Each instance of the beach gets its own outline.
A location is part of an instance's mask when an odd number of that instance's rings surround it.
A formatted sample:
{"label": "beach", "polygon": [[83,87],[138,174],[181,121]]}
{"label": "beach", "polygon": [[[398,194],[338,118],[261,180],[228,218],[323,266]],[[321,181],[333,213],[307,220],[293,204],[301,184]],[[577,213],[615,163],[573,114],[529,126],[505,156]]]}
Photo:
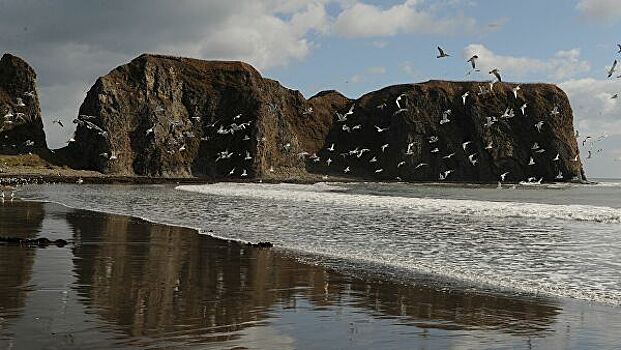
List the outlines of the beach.
{"label": "beach", "polygon": [[[150,222],[136,217],[103,213],[105,202],[97,191],[131,194],[131,186],[102,186],[69,190],[68,184],[45,187],[34,187],[19,193],[30,199],[56,196],[59,202],[67,201],[57,193],[81,196],[83,201],[101,198],[91,206],[99,212],[71,208],[59,204],[20,200],[6,201],[0,206],[0,236],[43,237],[70,241],[68,246],[40,248],[0,245],[0,347],[12,349],[29,348],[147,348],[288,349],[346,348],[353,349],[454,348],[502,349],[507,348],[614,348],[621,340],[621,316],[617,305],[530,293],[392,268],[279,247],[285,245],[275,241],[276,248],[260,249],[232,240],[212,237],[231,235],[213,221],[212,232]],[[161,193],[185,195],[183,191],[157,187]],[[118,198],[116,209],[123,211],[123,198]],[[139,189],[147,198],[153,187]],[[133,197],[134,207],[145,206]],[[151,198],[151,206],[163,198]],[[75,199],[75,207],[83,206],[79,199]]]}

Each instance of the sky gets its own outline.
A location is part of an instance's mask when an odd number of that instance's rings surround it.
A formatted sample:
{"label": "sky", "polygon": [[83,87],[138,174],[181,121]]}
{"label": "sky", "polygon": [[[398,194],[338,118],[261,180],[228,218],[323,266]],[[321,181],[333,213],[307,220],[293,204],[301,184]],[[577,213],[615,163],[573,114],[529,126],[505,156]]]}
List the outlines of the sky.
{"label": "sky", "polygon": [[[621,39],[614,34],[621,32],[621,5],[618,0],[436,0],[131,0],[0,0],[0,49],[22,57],[34,67],[38,75],[39,94],[48,142],[51,148],[62,147],[73,134],[73,120],[86,93],[98,77],[146,52],[207,59],[242,60],[255,66],[263,76],[278,80],[286,87],[299,90],[307,97],[325,89],[335,89],[352,98],[392,84],[421,82],[432,79],[489,81],[488,68],[499,67],[506,82],[544,82],[557,84],[568,94],[574,113],[575,126],[582,135],[602,139],[590,147],[603,150],[589,159],[581,157],[590,178],[621,178],[621,100],[610,98],[621,91],[621,79],[606,77],[614,59],[621,59],[617,45]],[[466,76],[469,67],[465,60],[474,53],[478,53],[481,72]],[[438,44],[452,56],[441,60],[436,59]],[[65,129],[51,122],[58,118],[64,121]]]}

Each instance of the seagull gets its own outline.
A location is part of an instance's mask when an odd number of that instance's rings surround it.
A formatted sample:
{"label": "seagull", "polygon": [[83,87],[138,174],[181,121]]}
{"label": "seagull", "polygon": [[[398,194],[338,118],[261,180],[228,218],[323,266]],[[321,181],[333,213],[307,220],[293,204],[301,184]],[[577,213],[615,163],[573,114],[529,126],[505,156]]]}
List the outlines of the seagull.
{"label": "seagull", "polygon": [[619,97],[618,94],[619,93],[617,93],[613,94],[610,98],[611,99],[617,99]]}
{"label": "seagull", "polygon": [[26,106],[22,99],[23,98],[18,98],[20,97],[16,98],[17,102],[16,106],[17,105],[19,107],[24,107]]}
{"label": "seagull", "polygon": [[525,110],[527,106],[527,105],[525,102],[520,108],[520,109],[522,113],[522,115],[525,115]]}
{"label": "seagull", "polygon": [[435,147],[437,148],[435,148],[429,152],[433,153],[438,153],[439,152],[439,148]]}
{"label": "seagull", "polygon": [[476,60],[479,58],[478,55],[474,55],[469,59],[466,61],[471,63],[472,69],[476,71]]}
{"label": "seagull", "polygon": [[67,144],[74,142],[75,142],[75,139],[74,138],[70,138],[67,142]]}
{"label": "seagull", "polygon": [[389,130],[389,127],[383,128],[378,127],[376,124],[375,127],[376,128],[378,133],[381,133],[385,131]]}
{"label": "seagull", "polygon": [[441,157],[444,159],[451,159],[455,154],[456,153],[452,153],[448,155]]}
{"label": "seagull", "polygon": [[415,170],[422,167],[427,166],[429,165],[426,163],[419,163],[415,168]]}
{"label": "seagull", "polygon": [[500,74],[498,69],[496,68],[495,68],[490,71],[489,70],[489,74],[493,74],[497,79],[498,82],[502,82]]}
{"label": "seagull", "polygon": [[450,116],[451,110],[449,109],[443,113],[442,118],[440,121],[440,125],[442,125],[450,122],[450,119],[448,119],[449,114]]}
{"label": "seagull", "polygon": [[240,176],[242,177],[246,177],[248,175],[246,169],[243,169],[243,171],[241,175]]}
{"label": "seagull", "polygon": [[579,157],[579,155],[577,155],[572,159],[570,160],[573,162],[577,162]]}
{"label": "seagull", "polygon": [[232,120],[236,120],[240,118],[241,118],[242,114],[241,113],[236,116],[232,118],[234,119]]}
{"label": "seagull", "polygon": [[236,169],[235,166],[229,173],[229,175],[233,175]]}
{"label": "seagull", "polygon": [[353,125],[352,130],[358,130],[362,128],[363,127],[359,124],[358,124],[354,126]]}
{"label": "seagull", "polygon": [[61,120],[60,119],[56,119],[55,121],[54,119],[52,123],[54,124],[58,124],[60,127],[64,127],[64,126]]}
{"label": "seagull", "polygon": [[407,109],[403,108],[401,108],[394,112],[392,116],[394,116],[403,112],[407,111]]}
{"label": "seagull", "polygon": [[386,107],[386,103],[383,103],[377,106],[375,107],[378,109],[382,110]]}
{"label": "seagull", "polygon": [[330,166],[331,162],[332,164],[332,159],[330,158],[328,158],[327,162],[326,160],[327,166]]}
{"label": "seagull", "polygon": [[187,150],[186,149],[185,145],[182,145],[179,149],[180,152]]}
{"label": "seagull", "polygon": [[468,156],[468,158],[472,166],[475,166],[478,161],[479,160],[475,159],[476,154],[472,154]]}
{"label": "seagull", "polygon": [[519,98],[518,97],[517,95],[519,90],[520,90],[520,85],[518,85],[512,89],[512,91],[514,95],[515,99]]}
{"label": "seagull", "polygon": [[559,161],[560,159],[560,155],[558,152],[557,154],[553,160],[554,161]]}
{"label": "seagull", "polygon": [[251,160],[252,158],[252,157],[249,151],[246,151],[246,154],[244,160]]}
{"label": "seagull", "polygon": [[22,95],[29,97],[30,98],[34,98],[35,96],[34,91],[29,91],[31,92],[26,92]]}
{"label": "seagull", "polygon": [[436,57],[438,58],[442,58],[449,57],[450,55],[446,53],[445,52],[442,48],[438,46],[437,49],[439,53],[440,54]]}
{"label": "seagull", "polygon": [[536,141],[531,148],[532,150],[536,150],[540,148],[540,147]]}
{"label": "seagull", "polygon": [[336,121],[340,122],[344,122],[347,121],[347,117],[346,116],[341,114],[337,112],[336,115],[338,120]]}
{"label": "seagull", "polygon": [[506,172],[500,175],[501,181],[503,181],[504,183],[506,176],[511,172]]}
{"label": "seagull", "polygon": [[350,171],[350,167],[348,166],[344,169],[344,173],[349,173]]}
{"label": "seagull", "polygon": [[617,60],[615,59],[612,66],[608,71],[608,75],[606,76],[609,78],[613,75],[616,70]]}
{"label": "seagull", "polygon": [[469,92],[467,91],[461,96],[462,98],[463,105],[467,104],[466,103],[466,99],[469,95]]}
{"label": "seagull", "polygon": [[467,141],[463,143],[462,142],[462,147],[464,151],[465,151],[468,146],[469,145],[473,142],[471,141]]}
{"label": "seagull", "polygon": [[373,158],[369,160],[369,163],[373,163],[378,161],[377,160],[375,156]]}
{"label": "seagull", "polygon": [[489,150],[493,148],[493,141],[490,141],[486,147],[484,148],[487,150]]}
{"label": "seagull", "polygon": [[542,127],[544,123],[544,121],[540,121],[534,125],[538,132],[541,132]]}
{"label": "seagull", "polygon": [[146,136],[148,136],[150,134],[154,133],[154,127],[150,127],[152,128],[146,130]]}
{"label": "seagull", "polygon": [[531,157],[530,157],[528,165],[530,166],[535,165],[535,162],[533,158]]}
{"label": "seagull", "polygon": [[379,173],[383,172],[383,169],[378,169],[374,171],[376,172],[374,173]]}
{"label": "seagull", "polygon": [[501,118],[509,119],[514,117],[515,115],[514,110],[510,108],[506,108],[506,109]]}
{"label": "seagull", "polygon": [[349,126],[345,125],[343,125],[342,128],[342,130],[348,132],[346,133],[351,133],[351,128]]}
{"label": "seagull", "polygon": [[436,136],[430,136],[429,139],[428,143],[429,142],[431,144],[432,144],[438,141],[440,139]]}
{"label": "seagull", "polygon": [[405,161],[402,161],[397,164],[397,168],[399,168],[404,165],[405,165]]}
{"label": "seagull", "polygon": [[79,179],[75,182],[78,184],[82,184],[84,182],[82,178],[77,178]]}
{"label": "seagull", "polygon": [[616,53],[621,53],[621,44],[617,44],[617,45],[619,49],[620,50]]}
{"label": "seagull", "polygon": [[389,147],[389,144],[385,144],[381,146],[382,153],[383,152],[385,152],[385,149]]}
{"label": "seagull", "polygon": [[399,102],[400,102],[403,97],[405,97],[405,94],[402,94],[400,95],[396,98],[395,102],[398,108],[401,109],[401,106]]}
{"label": "seagull", "polygon": [[352,105],[348,111],[348,112],[345,113],[345,116],[348,116],[353,114],[353,109],[354,111],[355,104],[352,104]]}
{"label": "seagull", "polygon": [[335,148],[334,149],[335,145],[333,142],[330,147],[327,149],[328,151],[332,152],[336,149]]}
{"label": "seagull", "polygon": [[555,106],[551,112],[549,113],[554,117],[560,114],[558,106]]}
{"label": "seagull", "polygon": [[541,148],[537,150],[536,149],[535,153],[541,153],[545,152],[545,149]]}
{"label": "seagull", "polygon": [[561,171],[559,171],[558,176],[557,174],[556,179],[560,180],[564,178],[564,177]]}

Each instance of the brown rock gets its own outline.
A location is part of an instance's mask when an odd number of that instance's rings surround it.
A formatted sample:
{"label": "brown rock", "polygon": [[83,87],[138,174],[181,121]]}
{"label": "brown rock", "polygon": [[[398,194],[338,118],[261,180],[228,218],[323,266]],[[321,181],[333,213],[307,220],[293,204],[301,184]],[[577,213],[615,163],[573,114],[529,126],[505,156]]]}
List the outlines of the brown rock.
{"label": "brown rock", "polygon": [[47,145],[45,137],[36,87],[36,75],[33,69],[22,59],[7,53],[0,60],[0,153],[5,154],[22,154],[22,153],[47,151]]}
{"label": "brown rock", "polygon": [[[398,177],[406,181],[437,181],[445,171],[453,170],[445,179],[452,181],[483,182],[497,182],[501,174],[507,172],[506,181],[521,181],[531,177],[554,181],[561,172],[563,180],[584,180],[581,162],[572,160],[578,153],[578,146],[574,134],[572,110],[566,95],[559,87],[549,84],[522,84],[516,100],[512,90],[517,84],[495,83],[492,92],[480,94],[480,88],[489,89],[489,84],[481,82],[462,82],[430,81],[423,83],[392,86],[367,94],[352,103],[354,110],[346,122],[336,123],[327,137],[324,148],[320,153],[322,160],[330,157],[333,161],[330,167],[323,161],[312,166],[311,171],[343,174],[344,167],[349,167],[352,175],[384,180],[393,180]],[[510,118],[501,118],[507,109],[513,110],[514,116]],[[399,113],[396,98],[402,96],[400,104],[405,110]],[[447,109],[449,122],[440,124]],[[370,149],[362,153],[350,154],[352,150]],[[498,121],[487,127],[488,117]],[[333,152],[326,150],[333,142],[336,146]],[[535,124],[544,121],[540,133]],[[350,105],[340,110],[341,115],[350,109]],[[519,108],[527,103],[524,116]],[[432,136],[438,137],[438,142],[430,143]],[[469,92],[464,106],[462,95]],[[471,154],[477,165],[472,165],[469,159]],[[416,169],[421,162],[429,165]],[[353,130],[349,132],[343,130],[343,125]],[[375,126],[387,130],[379,133]],[[462,143],[472,141],[464,149]],[[390,145],[382,152],[381,147],[386,144]],[[529,165],[531,156],[536,165]],[[540,149],[532,149],[536,142]],[[378,162],[369,162],[374,156]],[[558,152],[559,160],[553,161]],[[551,113],[557,107],[558,114]],[[408,154],[408,144],[412,145]],[[492,148],[486,149],[491,142]],[[437,147],[438,153],[432,153]],[[450,158],[443,158],[454,153]]]}

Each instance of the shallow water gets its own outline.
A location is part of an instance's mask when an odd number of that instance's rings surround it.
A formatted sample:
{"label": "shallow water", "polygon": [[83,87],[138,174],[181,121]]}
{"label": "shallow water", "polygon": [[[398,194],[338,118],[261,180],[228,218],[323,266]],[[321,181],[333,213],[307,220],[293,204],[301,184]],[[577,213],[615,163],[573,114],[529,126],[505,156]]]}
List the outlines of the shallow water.
{"label": "shallow water", "polygon": [[0,204],[0,236],[64,238],[73,243],[66,247],[31,248],[0,245],[0,348],[14,349],[57,348],[193,348],[306,349],[329,348],[369,349],[437,348],[442,349],[473,349],[559,348],[570,349],[613,348],[621,342],[621,313],[614,307],[555,298],[537,297],[460,285],[448,287],[432,279],[416,279],[403,283],[371,273],[361,275],[337,272],[319,265],[301,262],[295,251],[261,250],[199,234],[189,229],[153,224],[139,219],[73,209],[49,203],[9,201]]}
{"label": "shallow water", "polygon": [[366,184],[362,183],[299,185],[285,184],[219,183],[210,185],[172,187],[168,186],[93,186],[63,185],[30,186],[19,192],[24,198],[50,200],[71,206],[140,217],[157,222],[188,226],[225,238],[246,241],[271,241],[300,259],[352,271],[369,270],[406,280],[408,275],[426,274],[471,285],[617,305],[621,304],[621,245],[618,240],[621,229],[621,187],[617,184],[591,186],[571,185],[522,186],[498,190],[493,186],[416,185],[406,184]]}

